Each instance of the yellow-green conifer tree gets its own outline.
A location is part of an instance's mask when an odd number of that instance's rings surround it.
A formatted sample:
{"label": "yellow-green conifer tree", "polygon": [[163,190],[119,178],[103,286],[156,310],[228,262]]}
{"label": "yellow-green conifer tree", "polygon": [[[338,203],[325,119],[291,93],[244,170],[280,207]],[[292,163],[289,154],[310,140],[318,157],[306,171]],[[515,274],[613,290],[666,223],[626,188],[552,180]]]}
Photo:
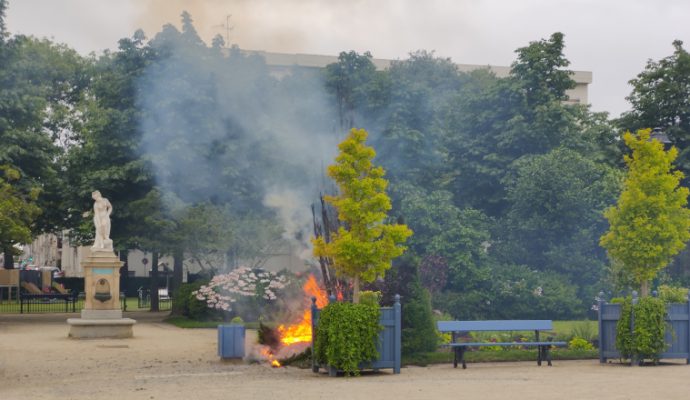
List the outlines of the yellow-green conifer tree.
{"label": "yellow-green conifer tree", "polygon": [[690,236],[690,212],[687,208],[688,189],[679,185],[683,175],[681,171],[672,171],[672,163],[677,157],[676,147],[664,152],[662,143],[650,139],[650,129],[637,131],[636,135],[628,132],[624,135],[625,144],[632,150],[632,155],[625,157],[628,171],[623,190],[616,206],[610,208],[604,213],[610,224],[609,231],[601,237],[600,243],[614,261],[620,264],[624,271],[640,288],[642,297],[649,294],[649,283],[657,273],[669,264],[673,256],[683,249]]}
{"label": "yellow-green conifer tree", "polygon": [[402,254],[407,248],[403,245],[412,232],[406,225],[385,223],[387,213],[391,208],[390,199],[385,192],[388,182],[384,178],[385,172],[383,168],[372,163],[375,153],[373,148],[366,146],[367,132],[362,129],[352,129],[347,137],[339,146],[340,153],[336,158],[336,163],[328,167],[328,174],[339,186],[339,196],[328,196],[324,199],[338,210],[338,217],[343,224],[327,244],[321,236],[314,239],[314,255],[318,257],[329,257],[332,261],[337,273],[353,279],[353,303],[359,303],[360,280],[370,282],[382,275],[391,267],[392,260]]}

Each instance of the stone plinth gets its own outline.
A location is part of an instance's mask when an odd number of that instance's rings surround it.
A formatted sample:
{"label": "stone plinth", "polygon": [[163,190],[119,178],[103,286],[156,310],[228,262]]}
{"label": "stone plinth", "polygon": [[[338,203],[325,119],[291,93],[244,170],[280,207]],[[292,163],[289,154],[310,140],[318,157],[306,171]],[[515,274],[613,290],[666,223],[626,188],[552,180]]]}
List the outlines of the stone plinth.
{"label": "stone plinth", "polygon": [[133,337],[133,325],[137,322],[131,318],[108,319],[92,319],[74,318],[66,320],[70,326],[69,337],[77,339],[119,338],[129,338]]}
{"label": "stone plinth", "polygon": [[123,264],[112,251],[106,250],[92,252],[82,263],[85,279],[85,297],[84,308],[81,312],[81,318],[73,318],[66,320],[70,327],[69,337],[80,339],[107,338],[128,338],[133,336],[133,326],[137,321],[127,318],[122,318],[122,311],[120,305],[119,269]]}

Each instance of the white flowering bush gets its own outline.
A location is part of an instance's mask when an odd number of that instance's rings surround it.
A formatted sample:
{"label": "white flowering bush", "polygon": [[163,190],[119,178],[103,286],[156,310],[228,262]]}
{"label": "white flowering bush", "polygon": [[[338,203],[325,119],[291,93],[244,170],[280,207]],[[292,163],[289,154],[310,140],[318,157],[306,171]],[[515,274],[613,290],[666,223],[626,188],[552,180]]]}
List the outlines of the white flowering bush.
{"label": "white flowering bush", "polygon": [[220,310],[229,311],[232,309],[232,304],[237,302],[240,298],[251,298],[266,301],[271,301],[277,299],[277,292],[285,288],[289,281],[288,277],[284,274],[260,270],[255,270],[245,267],[240,267],[228,273],[214,276],[208,285],[201,286],[198,290],[192,293],[199,301],[205,301],[208,307]]}

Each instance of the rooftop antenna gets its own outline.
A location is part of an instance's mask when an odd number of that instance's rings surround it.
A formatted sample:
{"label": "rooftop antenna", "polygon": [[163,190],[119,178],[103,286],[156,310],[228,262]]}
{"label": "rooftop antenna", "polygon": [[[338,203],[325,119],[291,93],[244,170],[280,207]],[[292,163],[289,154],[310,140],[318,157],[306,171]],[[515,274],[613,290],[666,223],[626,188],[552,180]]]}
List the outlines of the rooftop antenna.
{"label": "rooftop antenna", "polygon": [[218,27],[221,27],[225,29],[226,33],[226,38],[225,36],[226,42],[226,46],[230,46],[229,36],[230,32],[234,27],[235,26],[230,26],[229,22],[232,15],[233,14],[227,14],[226,16],[226,20],[224,24],[218,25]]}

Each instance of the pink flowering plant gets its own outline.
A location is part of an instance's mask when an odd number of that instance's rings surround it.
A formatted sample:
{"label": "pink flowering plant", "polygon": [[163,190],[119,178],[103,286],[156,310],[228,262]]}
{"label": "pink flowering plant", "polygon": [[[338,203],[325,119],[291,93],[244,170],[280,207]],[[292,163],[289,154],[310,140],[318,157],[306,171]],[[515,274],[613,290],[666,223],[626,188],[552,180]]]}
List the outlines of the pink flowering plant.
{"label": "pink flowering plant", "polygon": [[289,280],[285,273],[277,273],[261,270],[255,270],[245,267],[240,267],[230,272],[214,276],[208,285],[201,286],[198,290],[192,293],[199,301],[205,301],[208,307],[219,310],[228,311],[232,310],[232,305],[241,299],[245,298],[257,300],[264,302],[270,302],[277,299],[277,292],[285,288],[289,284]]}

